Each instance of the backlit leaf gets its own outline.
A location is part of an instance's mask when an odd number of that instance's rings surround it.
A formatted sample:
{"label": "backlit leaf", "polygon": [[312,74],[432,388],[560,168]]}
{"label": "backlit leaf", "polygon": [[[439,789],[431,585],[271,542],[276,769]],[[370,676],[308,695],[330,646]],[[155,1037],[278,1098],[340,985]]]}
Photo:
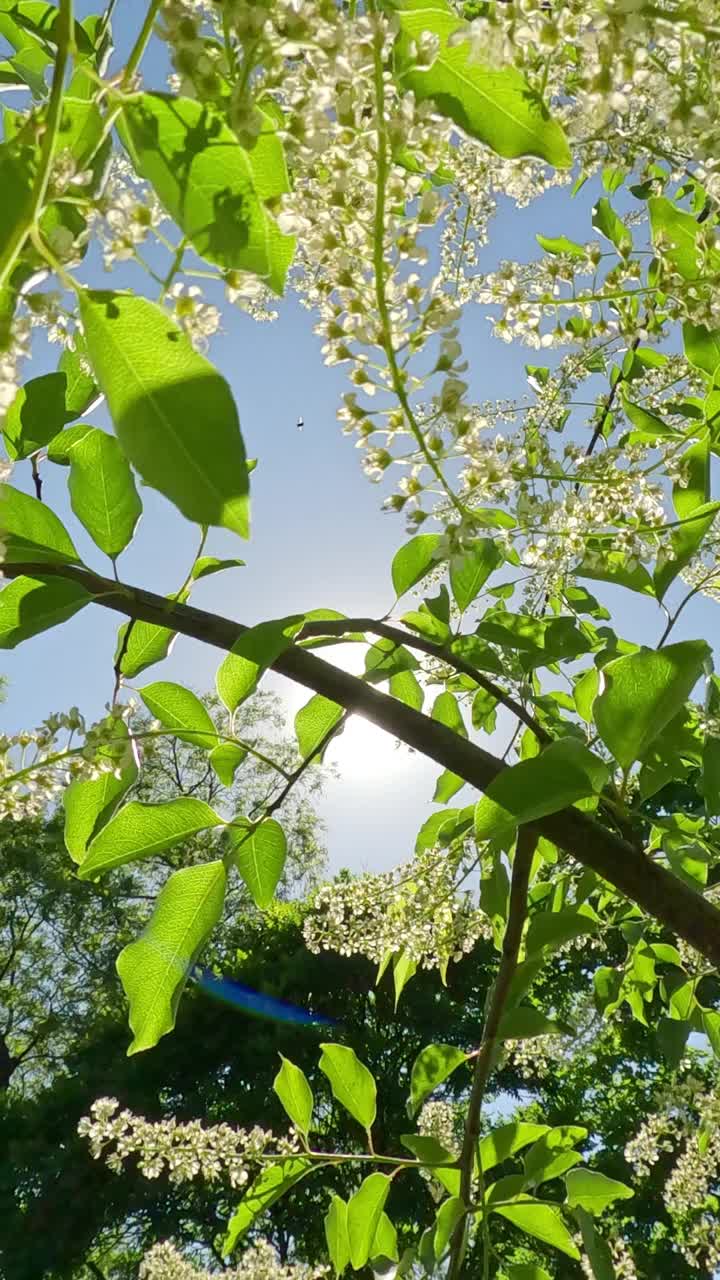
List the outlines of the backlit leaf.
{"label": "backlit leaf", "polygon": [[70,466],[68,487],[73,511],[99,548],[109,556],[114,557],[124,550],[132,539],[142,508],[130,467],[116,438],[92,426],[77,425],[62,432],[49,443],[48,456],[51,461]]}
{"label": "backlit leaf", "polygon": [[130,1024],[134,1037],[127,1053],[132,1054],[152,1047],[173,1028],[180,998],[193,964],[221,915],[225,896],[226,874],[223,862],[219,860],[207,864],[183,868],[170,876],[159,896],[149,923],[138,939],[122,949],[117,961],[117,969],[130,1003]]}
{"label": "backlit leaf", "polygon": [[467,1054],[456,1046],[442,1043],[427,1045],[415,1059],[411,1073],[410,1096],[408,1104],[408,1112],[411,1117],[417,1113],[425,1100],[457,1067],[468,1060]]}
{"label": "backlit leaf", "polygon": [[46,563],[79,562],[79,556],[61,521],[43,502],[7,484],[0,484],[0,553],[6,563]]}
{"label": "backlit leaf", "polygon": [[323,1044],[319,1067],[328,1079],[334,1096],[349,1113],[367,1130],[371,1128],[376,1116],[376,1088],[375,1081],[370,1071],[357,1057],[350,1047],[333,1044]]}
{"label": "backlit leaf", "polygon": [[305,759],[314,755],[326,736],[342,717],[344,708],[321,695],[317,694],[312,697],[309,702],[298,711],[294,723],[300,755]]}
{"label": "backlit leaf", "polygon": [[302,1070],[281,1054],[282,1065],[273,1083],[273,1088],[291,1121],[301,1133],[307,1136],[311,1128],[313,1105],[313,1095],[306,1077]]}
{"label": "backlit leaf", "polygon": [[261,675],[289,645],[294,634],[299,630],[302,620],[298,615],[261,623],[243,632],[218,669],[216,679],[217,691],[226,708],[232,713],[254,691]]}
{"label": "backlit leaf", "polygon": [[228,1224],[227,1232],[221,1246],[223,1255],[230,1254],[262,1214],[311,1171],[321,1168],[321,1163],[304,1157],[293,1156],[281,1161],[265,1166],[243,1198]]}
{"label": "backlit leaf", "polygon": [[391,1184],[390,1178],[385,1174],[374,1172],[364,1179],[359,1189],[353,1194],[348,1203],[347,1221],[351,1263],[355,1270],[361,1269],[368,1260]]}
{"label": "backlit leaf", "polygon": [[[283,234],[263,203],[270,190],[276,194],[285,189],[286,177],[282,149],[275,133],[256,145],[260,151],[255,162],[218,111],[194,99],[158,93],[142,93],[127,101],[123,107],[121,136],[138,172],[151,183],[160,201],[201,256],[225,269],[251,272],[263,278],[276,293],[282,293],[285,276],[294,251],[294,238]],[[274,167],[270,147],[278,154]]]}
{"label": "backlit leaf", "polygon": [[439,36],[440,48],[429,69],[421,67],[399,50],[399,79],[401,87],[412,90],[418,101],[431,100],[440,113],[449,117],[469,135],[485,143],[500,155],[510,158],[533,154],[561,169],[571,165],[571,154],[562,126],[551,117],[519,71],[508,65],[497,70],[472,59],[470,43],[448,44],[448,39],[460,26],[457,14],[446,0],[395,0],[402,36],[411,42],[426,31]]}
{"label": "backlit leaf", "polygon": [[188,519],[202,525],[223,526],[247,538],[249,530],[247,465],[236,407],[229,386],[207,359],[195,351],[187,335],[160,306],[142,297],[123,293],[80,291],[79,304],[89,356],[100,387],[103,392],[124,453],[146,483],[166,496]]}
{"label": "backlit leaf", "polygon": [[709,647],[704,641],[684,641],[657,651],[647,650],[616,659],[603,668],[604,687],[594,704],[596,727],[603,741],[623,769],[628,769],[633,762],[641,757],[651,743],[683,706],[701,675],[710,652]]}
{"label": "backlit leaf", "polygon": [[65,579],[21,576],[11,581],[0,590],[0,649],[11,649],[23,641],[68,619],[93,600],[93,596],[82,586]]}
{"label": "backlit leaf", "polygon": [[235,850],[233,859],[258,908],[265,909],[269,906],[284,869],[287,853],[286,837],[281,826],[275,819],[270,818],[262,822],[249,836],[240,828],[228,827],[228,837]]}
{"label": "backlit leaf", "polygon": [[569,1207],[580,1207],[593,1214],[600,1214],[611,1204],[620,1199],[632,1198],[635,1194],[633,1189],[622,1183],[597,1172],[585,1168],[569,1171],[564,1178],[567,1190],[567,1203]]}
{"label": "backlit leaf", "polygon": [[435,552],[440,542],[440,534],[421,534],[415,536],[396,553],[392,563],[392,581],[396,594],[399,598],[431,571],[439,563],[435,558]]}
{"label": "backlit leaf", "polygon": [[183,686],[169,682],[155,682],[138,690],[150,714],[178,738],[207,750],[217,745],[217,730],[205,706],[193,692]]}
{"label": "backlit leaf", "polygon": [[222,824],[222,819],[204,802],[192,797],[180,797],[163,803],[154,804],[132,801],[121,809],[92,841],[78,873],[82,879],[93,878],[126,863],[157,854],[202,830],[209,829]]}
{"label": "backlit leaf", "polygon": [[331,1262],[337,1276],[341,1275],[350,1261],[350,1249],[347,1220],[347,1203],[338,1196],[333,1193],[330,1206],[324,1219],[325,1235]]}
{"label": "backlit leaf", "polygon": [[559,1209],[555,1206],[523,1196],[515,1203],[495,1207],[493,1211],[503,1216],[524,1232],[556,1248],[571,1258],[580,1259],[580,1254],[563,1220]]}

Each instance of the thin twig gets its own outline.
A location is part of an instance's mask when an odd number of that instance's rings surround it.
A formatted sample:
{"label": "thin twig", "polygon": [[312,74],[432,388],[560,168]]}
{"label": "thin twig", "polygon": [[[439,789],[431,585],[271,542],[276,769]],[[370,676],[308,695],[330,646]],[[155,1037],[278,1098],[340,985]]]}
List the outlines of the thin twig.
{"label": "thin twig", "polygon": [[[480,1119],[487,1083],[493,1066],[501,1021],[516,968],[523,929],[527,913],[527,899],[530,870],[537,842],[537,834],[523,826],[519,831],[513,863],[507,922],[498,972],[490,994],[480,1047],[476,1057],[460,1159],[460,1198],[467,1207],[471,1203],[472,1186],[480,1128]],[[453,1236],[447,1280],[459,1280],[467,1234],[467,1218],[462,1218]],[[483,1204],[483,1223],[485,1247],[484,1273],[488,1275],[489,1247],[485,1208]]]}
{"label": "thin twig", "polygon": [[540,742],[546,745],[552,741],[552,737],[535,718],[515,698],[478,670],[474,665],[455,654],[443,645],[379,620],[368,618],[352,618],[340,620],[311,622],[306,624],[298,635],[299,640],[315,636],[335,635],[340,636],[348,632],[357,631],[369,632],[399,644],[415,649],[441,661],[458,672],[466,675],[508,709],[534,733]]}

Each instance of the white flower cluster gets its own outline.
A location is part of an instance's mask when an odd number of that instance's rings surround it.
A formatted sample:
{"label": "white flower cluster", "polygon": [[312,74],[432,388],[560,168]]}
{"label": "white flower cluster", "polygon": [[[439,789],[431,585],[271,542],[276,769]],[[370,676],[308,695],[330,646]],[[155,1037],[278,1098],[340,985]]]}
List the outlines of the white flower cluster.
{"label": "white flower cluster", "polygon": [[474,905],[470,893],[457,893],[456,883],[462,874],[458,855],[449,851],[430,850],[417,855],[412,861],[390,872],[337,881],[321,887],[313,896],[303,931],[306,944],[311,951],[333,950],[342,955],[361,954],[379,964],[388,953],[403,952],[420,967],[444,971],[451,960],[457,961],[472,950],[478,940],[492,936],[488,918]]}
{"label": "white flower cluster", "polygon": [[[612,1236],[605,1240],[610,1250],[614,1280],[639,1280],[639,1275],[636,1264],[627,1243],[620,1237]],[[583,1254],[581,1261],[581,1268],[584,1276],[589,1280],[596,1280],[596,1273],[589,1258]],[[581,1238],[576,1238],[576,1244],[582,1251],[583,1243]]]}
{"label": "white flower cluster", "polygon": [[424,1104],[418,1116],[418,1131],[421,1135],[432,1137],[443,1147],[454,1155],[459,1156],[462,1144],[463,1122],[463,1114],[459,1105],[444,1101],[429,1101]]}
{"label": "white flower cluster", "polygon": [[710,1089],[697,1077],[689,1076],[674,1084],[660,1100],[657,1111],[649,1117],[625,1150],[625,1156],[639,1177],[647,1176],[663,1152],[674,1152],[680,1150],[664,1189],[665,1204],[673,1220],[679,1248],[690,1265],[707,1267],[709,1275],[714,1275],[720,1263],[720,1222],[711,1207],[720,1168],[720,1095],[715,1087]]}
{"label": "white flower cluster", "polygon": [[225,1177],[234,1188],[243,1186],[248,1180],[252,1166],[266,1158],[287,1156],[298,1150],[295,1137],[276,1138],[272,1133],[257,1126],[250,1130],[235,1129],[225,1124],[205,1128],[198,1120],[179,1124],[174,1119],[152,1122],[125,1109],[121,1111],[115,1098],[100,1098],[92,1104],[90,1117],[82,1117],[77,1131],[89,1140],[93,1158],[99,1158],[110,1148],[104,1159],[113,1172],[120,1173],[127,1157],[136,1156],[138,1169],[146,1178],[154,1179],[166,1171],[171,1182],[177,1184],[199,1177],[211,1183]]}
{"label": "white flower cluster", "polygon": [[103,259],[106,270],[110,270],[115,263],[136,258],[139,247],[144,243],[151,231],[160,226],[166,216],[159,202],[150,188],[140,181],[127,157],[116,153],[112,159],[101,197],[97,204],[98,215],[94,223],[103,247]]}
{"label": "white flower cluster", "polygon": [[330,1273],[326,1266],[311,1266],[301,1263],[282,1263],[273,1247],[267,1241],[257,1241],[245,1250],[237,1266],[218,1272],[208,1272],[183,1257],[170,1241],[154,1245],[143,1259],[138,1272],[138,1280],[214,1280],[222,1274],[223,1280],[320,1280]]}
{"label": "white flower cluster", "polygon": [[[124,727],[124,721],[132,713],[132,703],[110,709],[104,719],[88,727],[76,706],[67,713],[52,713],[36,731],[22,731],[14,735],[0,735],[0,820],[11,819],[16,821],[41,816],[55,799],[74,781],[95,779],[108,772],[118,774],[134,760],[134,746]],[[85,735],[82,747],[72,746],[76,734]],[[64,743],[57,740],[62,732],[68,735]]]}

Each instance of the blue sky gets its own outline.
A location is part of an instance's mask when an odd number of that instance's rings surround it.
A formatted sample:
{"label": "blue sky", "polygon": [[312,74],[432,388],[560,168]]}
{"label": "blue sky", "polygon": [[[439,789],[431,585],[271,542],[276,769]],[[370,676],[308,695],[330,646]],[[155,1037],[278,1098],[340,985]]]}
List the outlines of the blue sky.
{"label": "blue sky", "polygon": [[[364,478],[353,439],[343,436],[334,414],[346,381],[342,369],[325,369],[311,315],[292,298],[281,304],[280,320],[262,327],[228,307],[223,332],[212,344],[211,357],[230,382],[238,404],[248,455],[259,459],[252,480],[252,536],[249,544],[221,531],[211,532],[208,553],[246,558],[247,567],[197,584],[192,602],[248,623],[326,605],[349,614],[383,614],[393,602],[389,568],[393,554],[407,538],[403,517],[380,513],[383,492]],[[329,785],[321,807],[327,822],[330,865],[375,870],[391,866],[411,855],[416,831],[428,815],[437,767],[391,745],[376,729],[352,727],[330,753],[343,776]],[[0,669],[9,679],[8,700],[0,709],[0,724],[7,733],[36,724],[51,711],[77,704],[89,718],[99,715],[112,690],[112,656],[118,618],[94,605],[60,628],[0,656]],[[134,545],[120,558],[119,573],[124,580],[168,594],[179,586],[193,560],[198,532],[153,490],[142,489],[144,512]],[[589,211],[597,192],[586,188],[571,205],[568,189],[554,190],[524,212],[502,213],[483,267],[506,255],[525,259],[537,255],[533,231],[585,238],[591,235]],[[463,341],[471,365],[473,390],[480,398],[521,395],[526,387],[523,363],[545,361],[526,348],[509,347],[491,337],[488,319],[476,309],[464,322]],[[159,678],[183,681],[201,691],[212,687],[219,654],[180,638],[169,660],[138,680],[140,684]],[[631,593],[589,586],[611,606],[622,635],[655,644],[663,627],[659,610]],[[105,573],[109,567],[68,512],[65,469],[46,465],[44,498],[67,523],[88,563]],[[688,607],[674,637],[711,636],[710,605],[701,601]],[[127,0],[120,9],[120,43],[127,43],[146,7],[137,0]],[[286,698],[291,715],[306,699],[306,693],[271,675],[270,680]],[[124,287],[139,279],[123,269],[110,278],[91,265],[92,283]],[[27,376],[55,366],[56,352],[40,352]],[[149,61],[148,82],[162,88],[162,60]],[[28,463],[17,468],[12,482],[31,491]],[[359,655],[345,648],[342,662],[357,662]],[[490,747],[506,744],[506,727]],[[108,426],[102,410],[89,420]],[[300,414],[306,425],[301,433],[295,426]]]}

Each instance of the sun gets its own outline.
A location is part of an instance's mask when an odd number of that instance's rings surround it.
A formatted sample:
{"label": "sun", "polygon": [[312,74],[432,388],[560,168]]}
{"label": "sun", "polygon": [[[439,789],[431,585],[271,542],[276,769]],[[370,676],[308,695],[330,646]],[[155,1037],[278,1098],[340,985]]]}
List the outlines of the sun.
{"label": "sun", "polygon": [[345,777],[394,776],[412,766],[413,754],[403,745],[397,745],[394,738],[358,715],[353,715],[344,730],[329,746],[326,757],[327,762],[336,766]]}

